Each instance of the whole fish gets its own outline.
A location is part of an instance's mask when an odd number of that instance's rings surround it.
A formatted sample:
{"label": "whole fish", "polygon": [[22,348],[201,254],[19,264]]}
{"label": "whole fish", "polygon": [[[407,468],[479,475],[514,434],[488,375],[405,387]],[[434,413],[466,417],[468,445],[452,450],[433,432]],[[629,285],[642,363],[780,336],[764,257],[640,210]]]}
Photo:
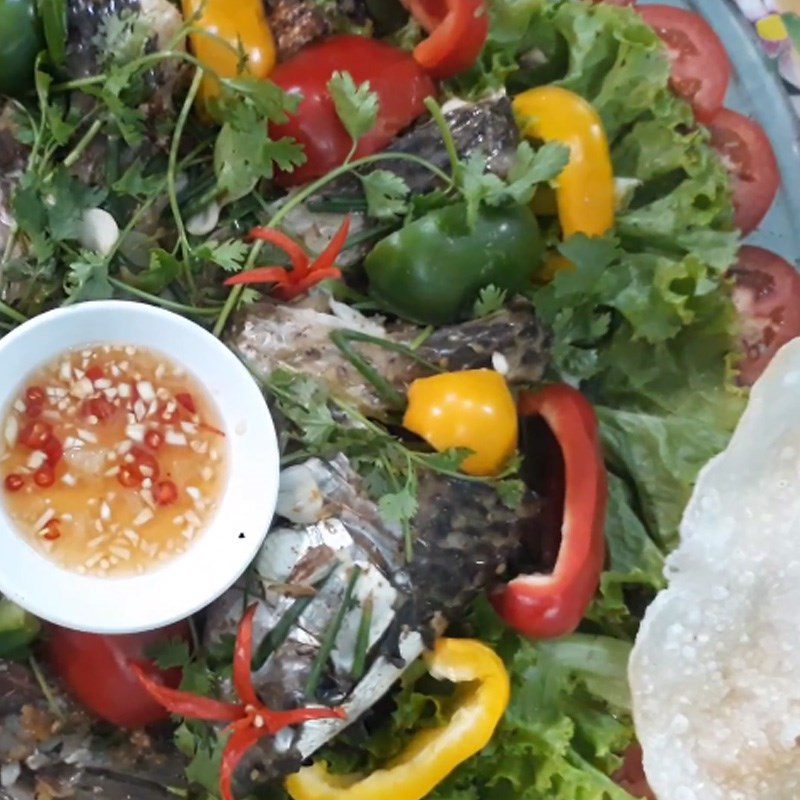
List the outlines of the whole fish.
{"label": "whole fish", "polygon": [[0,660],[0,800],[43,800],[47,798],[72,798],[78,800],[168,800],[185,788],[185,760],[172,743],[170,736],[148,735],[141,732],[113,735],[91,719],[60,692],[57,683],[48,679],[53,697],[48,701],[30,669],[19,663]]}
{"label": "whole fish", "polygon": [[[257,375],[267,376],[277,368],[309,373],[325,383],[333,394],[352,403],[365,413],[380,417],[386,414],[386,402],[329,337],[333,331],[352,331],[396,344],[409,345],[422,333],[418,327],[403,323],[388,323],[381,317],[369,317],[321,292],[301,302],[285,304],[268,300],[246,307],[235,320],[228,342]],[[494,366],[502,370],[511,384],[531,384],[540,380],[548,363],[550,334],[538,319],[530,303],[520,299],[490,316],[436,329],[415,351],[416,355],[441,370],[456,371]],[[414,379],[430,373],[428,368],[408,356],[377,345],[354,342],[354,346],[396,390],[403,392]]]}
{"label": "whole fish", "polygon": [[[516,510],[505,505],[492,485],[430,474],[420,480],[412,559],[406,560],[404,532],[399,525],[387,524],[346,458],[342,454],[328,462],[314,458],[289,469],[305,471],[318,498],[311,523],[279,526],[270,531],[255,565],[256,581],[234,588],[211,607],[205,633],[207,646],[217,646],[234,635],[245,605],[257,602],[254,640],[265,661],[254,674],[255,687],[268,707],[282,709],[318,703],[343,706],[347,719],[314,721],[281,733],[253,750],[239,773],[244,785],[275,780],[298,768],[301,762],[375,704],[450,621],[460,619],[474,598],[500,581],[519,548],[523,529],[529,530],[540,513],[539,501],[530,493]],[[368,607],[368,638],[361,644],[358,633]],[[308,690],[315,663],[324,667],[319,681]],[[364,673],[354,674],[355,665],[364,658]]]}

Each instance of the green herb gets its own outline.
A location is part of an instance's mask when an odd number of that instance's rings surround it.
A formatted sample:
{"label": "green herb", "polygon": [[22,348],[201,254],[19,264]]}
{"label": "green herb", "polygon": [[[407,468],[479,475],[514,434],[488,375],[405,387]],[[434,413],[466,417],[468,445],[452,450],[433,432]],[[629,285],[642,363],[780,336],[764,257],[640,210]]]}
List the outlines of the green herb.
{"label": "green herb", "polygon": [[357,86],[349,72],[343,71],[335,71],[327,85],[338,116],[353,141],[353,147],[348,160],[352,157],[360,140],[375,127],[378,117],[380,102],[377,93],[371,90],[369,80]]}
{"label": "green herb", "polygon": [[410,192],[408,185],[400,176],[386,170],[378,169],[359,177],[363,186],[367,203],[367,212],[369,216],[381,220],[393,220],[406,214],[409,209],[408,199]]}
{"label": "green herb", "polygon": [[369,648],[369,640],[373,614],[373,605],[372,596],[366,598],[362,605],[362,613],[357,633],[354,651],[353,663],[351,672],[354,680],[359,681],[364,675],[366,664],[366,659]]}
{"label": "green herb", "polygon": [[473,314],[474,318],[480,318],[488,316],[503,308],[507,299],[507,290],[499,288],[493,285],[490,285],[481,289],[478,299],[475,303]]}
{"label": "green herb", "polygon": [[313,699],[316,695],[317,689],[328,659],[334,647],[345,616],[349,610],[355,587],[362,572],[360,567],[353,565],[350,570],[348,581],[343,599],[332,622],[326,630],[325,634],[320,644],[319,650],[311,668],[305,689],[306,696]]}

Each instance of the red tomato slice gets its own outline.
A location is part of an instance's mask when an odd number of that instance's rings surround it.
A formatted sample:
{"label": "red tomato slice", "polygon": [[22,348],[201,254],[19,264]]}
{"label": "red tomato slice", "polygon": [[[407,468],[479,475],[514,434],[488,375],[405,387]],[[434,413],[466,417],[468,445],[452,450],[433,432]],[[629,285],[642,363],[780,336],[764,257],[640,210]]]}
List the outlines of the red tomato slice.
{"label": "red tomato slice", "polygon": [[633,743],[625,753],[623,765],[612,777],[615,782],[635,798],[642,798],[646,800],[656,800],[655,796],[650,788],[645,775],[642,762],[642,749],[638,743]]}
{"label": "red tomato slice", "polygon": [[698,120],[706,123],[722,108],[733,70],[728,55],[721,41],[709,24],[700,16],[691,12],[665,5],[638,6],[637,11],[665,43],[672,64],[671,85],[674,91],[690,103]]}
{"label": "red tomato slice", "polygon": [[[147,661],[146,651],[154,645],[174,639],[190,642],[189,622],[184,621],[161,629],[133,635],[111,636],[88,634],[54,626],[48,626],[45,646],[48,661],[74,697],[97,716],[120,727],[133,728],[148,725],[167,718],[169,714],[162,706],[153,700],[130,670],[130,662],[134,661],[140,664]],[[180,670],[161,671],[151,665],[146,671],[167,685],[176,689],[181,679]]]}
{"label": "red tomato slice", "polygon": [[760,224],[772,205],[780,185],[780,174],[777,160],[768,137],[760,125],[747,117],[728,109],[722,109],[709,124],[713,144],[731,174],[734,190],[735,224],[745,235],[753,231]]}
{"label": "red tomato slice", "polygon": [[739,382],[744,385],[752,385],[762,373],[777,350],[787,342],[800,335],[800,275],[791,263],[774,253],[758,247],[746,246],[741,248],[738,264],[730,270],[735,283],[733,301],[741,319],[744,356],[740,368]]}
{"label": "red tomato slice", "polygon": [[283,172],[276,175],[276,181],[284,186],[301,184],[323,175],[344,162],[353,144],[336,113],[327,85],[335,71],[348,71],[357,85],[369,80],[371,90],[378,94],[380,103],[378,119],[374,129],[360,140],[355,155],[360,158],[380,151],[425,111],[424,99],[436,93],[434,83],[410,54],[380,41],[358,36],[337,36],[305,48],[278,66],[269,78],[286,91],[301,94],[303,98],[297,111],[286,124],[270,126],[270,134],[273,139],[292,137],[304,145],[307,161],[291,173]]}
{"label": "red tomato slice", "polygon": [[452,77],[472,67],[477,60],[486,42],[489,28],[488,12],[483,0],[407,0],[407,6],[418,23],[429,33],[428,37],[416,47],[413,53],[415,60],[435,79],[444,79]]}

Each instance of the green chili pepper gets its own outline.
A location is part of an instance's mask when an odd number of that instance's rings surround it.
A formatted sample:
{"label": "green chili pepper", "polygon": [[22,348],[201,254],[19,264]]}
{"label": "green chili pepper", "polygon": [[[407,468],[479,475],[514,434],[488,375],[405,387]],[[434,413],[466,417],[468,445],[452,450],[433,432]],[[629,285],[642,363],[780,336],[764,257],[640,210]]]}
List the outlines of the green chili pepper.
{"label": "green chili pepper", "polygon": [[515,293],[526,288],[541,265],[544,245],[535,217],[527,206],[500,208],[480,208],[474,227],[468,225],[465,203],[461,203],[432,211],[380,241],[364,260],[372,296],[389,312],[421,324],[443,325],[469,317],[481,289],[490,285]]}
{"label": "green chili pepper", "polygon": [[0,44],[0,94],[19,96],[34,86],[34,68],[37,55],[44,46],[39,18],[37,14],[35,0],[0,0]]}

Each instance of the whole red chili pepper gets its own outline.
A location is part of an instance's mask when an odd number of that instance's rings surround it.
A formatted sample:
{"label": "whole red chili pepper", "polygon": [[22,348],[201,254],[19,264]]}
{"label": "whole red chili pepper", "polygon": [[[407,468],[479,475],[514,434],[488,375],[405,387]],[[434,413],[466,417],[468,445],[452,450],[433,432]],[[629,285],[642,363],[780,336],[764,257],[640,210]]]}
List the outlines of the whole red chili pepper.
{"label": "whole red chili pepper", "polygon": [[608,493],[607,480],[601,449],[596,416],[591,405],[581,393],[567,385],[552,385],[537,393],[526,392],[520,396],[518,407],[521,418],[539,415],[551,430],[560,448],[564,466],[564,489],[560,547],[554,569],[550,574],[519,575],[491,596],[494,607],[507,623],[525,635],[538,638],[551,638],[570,634],[577,628],[596,592],[605,559],[604,527]]}
{"label": "whole red chili pepper", "polygon": [[315,285],[324,280],[341,278],[341,271],[334,265],[346,242],[350,227],[350,217],[348,216],[323,252],[312,262],[301,246],[285,234],[273,228],[256,228],[248,235],[250,240],[259,240],[268,242],[284,250],[290,258],[292,265],[291,271],[279,266],[261,267],[237,274],[225,281],[226,286],[274,283],[271,293],[280,300],[289,301],[306,292]]}
{"label": "whole red chili pepper", "polygon": [[223,752],[220,775],[220,790],[223,800],[234,800],[232,787],[235,771],[245,754],[264,737],[273,736],[284,728],[304,723],[308,720],[345,717],[343,709],[319,708],[304,708],[275,712],[260,701],[252,681],[251,665],[253,654],[253,620],[257,606],[253,604],[246,612],[239,625],[234,653],[233,684],[241,703],[228,703],[166,687],[149,676],[141,666],[133,664],[132,668],[138,679],[153,698],[170,712],[187,718],[230,723],[226,729],[230,736]]}

